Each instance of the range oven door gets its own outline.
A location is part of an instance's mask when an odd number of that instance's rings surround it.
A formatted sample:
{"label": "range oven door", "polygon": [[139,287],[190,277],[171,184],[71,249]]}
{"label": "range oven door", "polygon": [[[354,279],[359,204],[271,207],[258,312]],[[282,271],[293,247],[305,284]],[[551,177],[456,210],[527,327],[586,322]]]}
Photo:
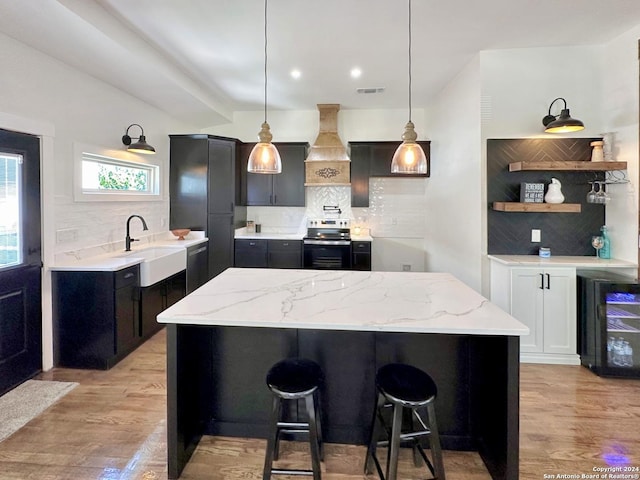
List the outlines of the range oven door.
{"label": "range oven door", "polygon": [[304,268],[317,269],[347,270],[351,268],[351,242],[347,240],[324,240],[304,239],[303,247],[304,259]]}

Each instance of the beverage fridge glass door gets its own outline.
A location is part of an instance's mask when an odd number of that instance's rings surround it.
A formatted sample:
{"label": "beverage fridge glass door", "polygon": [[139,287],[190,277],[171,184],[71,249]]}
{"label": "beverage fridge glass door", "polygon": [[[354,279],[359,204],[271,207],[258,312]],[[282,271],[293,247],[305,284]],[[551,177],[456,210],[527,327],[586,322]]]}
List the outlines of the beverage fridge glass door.
{"label": "beverage fridge glass door", "polygon": [[606,344],[606,370],[610,373],[616,375],[640,376],[640,292],[637,285],[630,284],[626,285],[612,284],[607,292],[603,292],[606,308],[606,323],[602,325],[605,329],[602,339],[603,348]]}

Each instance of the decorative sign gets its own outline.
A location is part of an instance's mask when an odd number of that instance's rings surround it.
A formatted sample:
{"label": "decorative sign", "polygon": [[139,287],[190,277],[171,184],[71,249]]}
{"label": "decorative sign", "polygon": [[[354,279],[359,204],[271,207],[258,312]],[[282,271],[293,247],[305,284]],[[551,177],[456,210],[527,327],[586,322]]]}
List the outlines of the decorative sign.
{"label": "decorative sign", "polygon": [[520,202],[527,203],[544,203],[544,183],[530,183],[522,182],[520,190]]}

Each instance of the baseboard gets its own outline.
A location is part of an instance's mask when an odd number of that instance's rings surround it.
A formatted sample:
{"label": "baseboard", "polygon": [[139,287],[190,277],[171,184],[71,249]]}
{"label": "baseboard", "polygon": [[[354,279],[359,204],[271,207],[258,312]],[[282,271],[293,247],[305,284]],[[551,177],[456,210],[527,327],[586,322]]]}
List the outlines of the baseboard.
{"label": "baseboard", "polygon": [[550,364],[575,365],[580,365],[580,357],[576,354],[558,354],[536,353],[520,353],[520,363],[527,363]]}

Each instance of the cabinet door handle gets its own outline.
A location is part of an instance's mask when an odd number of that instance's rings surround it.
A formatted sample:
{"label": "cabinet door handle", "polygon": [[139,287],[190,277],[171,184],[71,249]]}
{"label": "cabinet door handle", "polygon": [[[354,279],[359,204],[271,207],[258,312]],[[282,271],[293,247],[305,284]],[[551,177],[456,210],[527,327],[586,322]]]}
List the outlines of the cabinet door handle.
{"label": "cabinet door handle", "polygon": [[289,246],[289,243],[288,242],[284,242],[282,245],[285,247]]}
{"label": "cabinet door handle", "polygon": [[136,275],[133,273],[126,273],[123,278],[126,279],[128,279],[133,277]]}
{"label": "cabinet door handle", "polygon": [[257,244],[254,242],[249,242],[250,247],[251,246],[255,246]]}
{"label": "cabinet door handle", "polygon": [[274,195],[270,194],[269,199],[269,203],[272,204],[273,204],[273,196]]}
{"label": "cabinet door handle", "polygon": [[277,204],[277,194],[274,194],[273,198],[274,197],[273,203],[276,204]]}
{"label": "cabinet door handle", "polygon": [[550,274],[548,273],[545,274],[547,278],[547,284],[546,289],[550,289]]}
{"label": "cabinet door handle", "polygon": [[234,204],[232,201],[230,204],[230,211],[233,212],[234,208]]}
{"label": "cabinet door handle", "polygon": [[544,276],[541,272],[540,275],[540,284],[539,289],[544,289]]}

